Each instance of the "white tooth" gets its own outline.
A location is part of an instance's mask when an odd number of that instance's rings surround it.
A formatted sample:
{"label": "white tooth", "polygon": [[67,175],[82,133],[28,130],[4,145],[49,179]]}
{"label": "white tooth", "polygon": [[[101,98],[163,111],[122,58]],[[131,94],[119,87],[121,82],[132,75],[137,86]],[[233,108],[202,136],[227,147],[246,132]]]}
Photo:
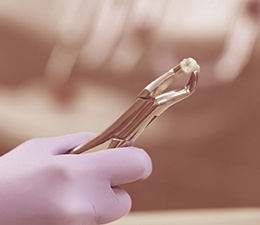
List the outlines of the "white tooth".
{"label": "white tooth", "polygon": [[180,63],[180,67],[181,65],[182,70],[186,75],[190,75],[192,72],[197,71],[199,72],[200,68],[196,61],[192,58],[190,57],[186,59],[183,59]]}

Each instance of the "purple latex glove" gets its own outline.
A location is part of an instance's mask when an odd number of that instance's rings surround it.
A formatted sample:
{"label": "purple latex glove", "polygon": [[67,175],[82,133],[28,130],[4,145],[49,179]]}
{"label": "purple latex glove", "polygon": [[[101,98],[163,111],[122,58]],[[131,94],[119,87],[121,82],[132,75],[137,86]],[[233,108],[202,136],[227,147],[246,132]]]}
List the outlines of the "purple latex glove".
{"label": "purple latex glove", "polygon": [[60,137],[35,139],[27,141],[8,153],[0,157],[0,224],[9,225],[93,225],[111,222],[121,217],[129,212],[131,205],[131,200],[128,194],[117,185],[119,185],[146,178],[150,175],[152,168],[151,161],[149,157],[143,150],[132,147],[105,150],[97,152],[77,155],[65,154],[70,149],[89,140],[93,136],[89,134],[81,133]]}

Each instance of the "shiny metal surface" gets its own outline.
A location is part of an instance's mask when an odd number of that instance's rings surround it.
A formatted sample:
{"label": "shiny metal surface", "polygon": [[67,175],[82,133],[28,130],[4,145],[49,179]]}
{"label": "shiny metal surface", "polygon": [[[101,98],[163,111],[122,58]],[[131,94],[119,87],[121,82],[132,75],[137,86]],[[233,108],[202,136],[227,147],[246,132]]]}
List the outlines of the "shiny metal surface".
{"label": "shiny metal surface", "polygon": [[[115,148],[124,146],[134,142],[145,129],[147,127],[161,114],[167,109],[178,102],[183,100],[191,95],[195,91],[197,86],[200,67],[195,60],[191,58],[188,58],[181,61],[181,63],[161,76],[156,79],[144,88],[138,96],[135,102],[110,126],[102,133],[86,143],[71,150],[70,153],[77,154],[82,153],[104,143],[105,142],[111,139],[111,142],[108,148]],[[164,91],[173,83],[179,79],[179,78],[185,74],[188,78],[188,82],[184,87],[165,92]]]}

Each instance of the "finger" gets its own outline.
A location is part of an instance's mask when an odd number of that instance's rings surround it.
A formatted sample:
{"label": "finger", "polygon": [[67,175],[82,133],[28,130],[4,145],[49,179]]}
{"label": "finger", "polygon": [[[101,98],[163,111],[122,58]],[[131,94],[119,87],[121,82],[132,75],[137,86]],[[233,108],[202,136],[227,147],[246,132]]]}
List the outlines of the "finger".
{"label": "finger", "polygon": [[152,169],[152,163],[150,158],[147,153],[143,150],[138,148],[132,147],[128,147],[125,148],[110,149],[88,154],[85,155],[86,159],[84,160],[90,160],[90,157],[92,162],[96,162],[97,170],[99,174],[101,174],[111,181],[111,186],[115,186],[131,182],[142,179],[146,179],[151,173]]}
{"label": "finger", "polygon": [[39,144],[43,147],[50,153],[54,155],[64,154],[68,153],[68,151],[74,148],[79,145],[84,143],[93,138],[96,135],[89,133],[75,133],[77,134],[72,134],[63,136],[48,138],[39,139],[41,140]]}
{"label": "finger", "polygon": [[132,203],[131,199],[127,192],[122,189],[118,187],[114,187],[110,193],[108,197],[107,195],[106,201],[103,201],[95,204],[96,210],[99,220],[98,219],[98,224],[102,224],[111,222],[120,218],[129,213]]}

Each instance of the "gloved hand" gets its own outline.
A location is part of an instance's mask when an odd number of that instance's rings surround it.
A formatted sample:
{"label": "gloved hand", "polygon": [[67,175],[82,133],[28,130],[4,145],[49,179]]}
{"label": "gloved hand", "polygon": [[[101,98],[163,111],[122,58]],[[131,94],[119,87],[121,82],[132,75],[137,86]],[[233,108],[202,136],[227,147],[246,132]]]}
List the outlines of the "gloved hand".
{"label": "gloved hand", "polygon": [[83,143],[93,136],[89,134],[82,133],[60,137],[35,139],[27,141],[8,153],[0,157],[0,224],[9,225],[93,225],[107,223],[117,219],[128,213],[131,206],[131,200],[128,194],[117,185],[119,185],[146,178],[150,175],[152,168],[150,157],[143,150],[132,147],[105,150],[86,154],[75,155],[71,154],[64,154],[69,150],[78,145]]}

